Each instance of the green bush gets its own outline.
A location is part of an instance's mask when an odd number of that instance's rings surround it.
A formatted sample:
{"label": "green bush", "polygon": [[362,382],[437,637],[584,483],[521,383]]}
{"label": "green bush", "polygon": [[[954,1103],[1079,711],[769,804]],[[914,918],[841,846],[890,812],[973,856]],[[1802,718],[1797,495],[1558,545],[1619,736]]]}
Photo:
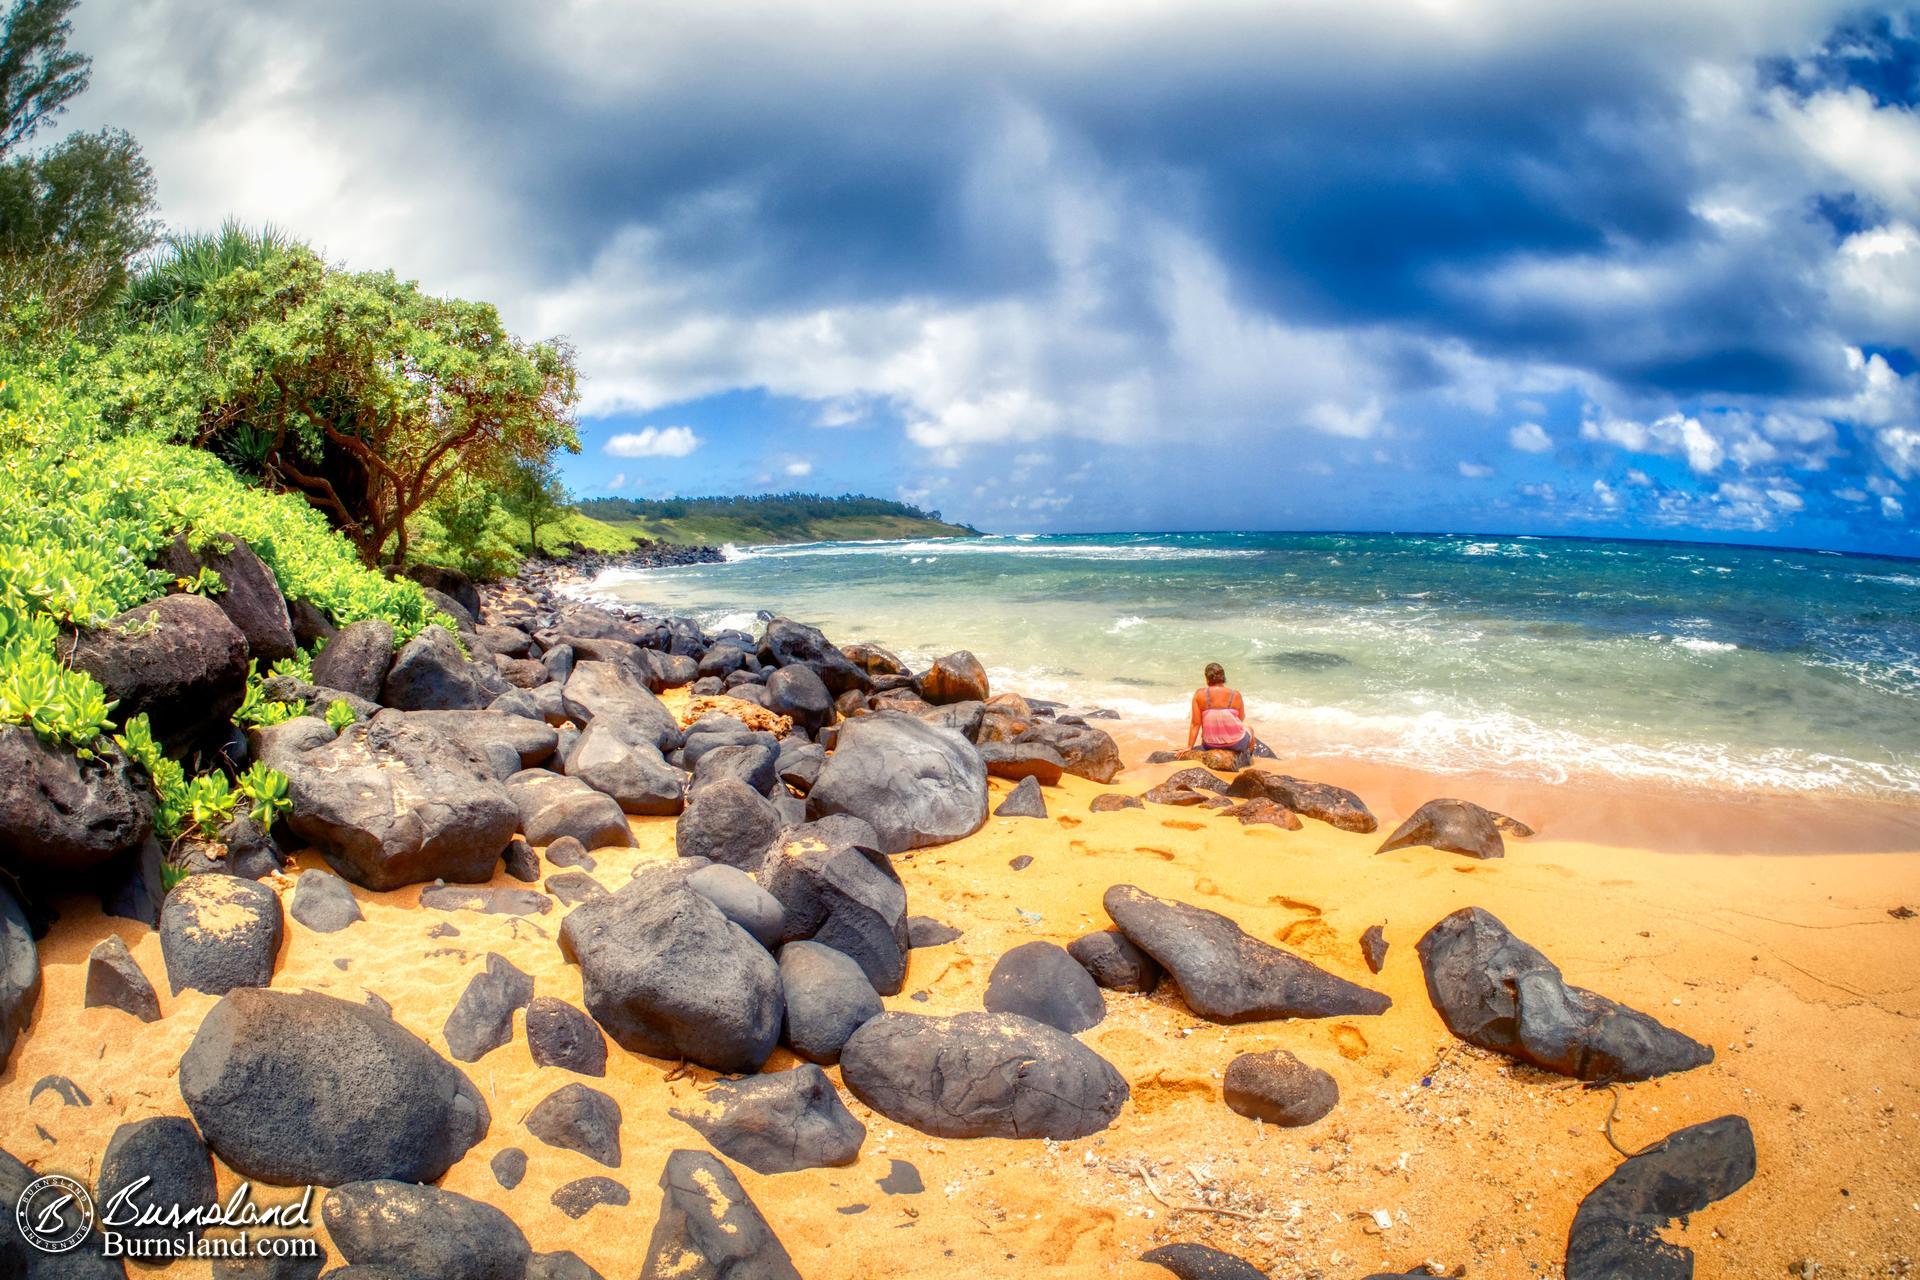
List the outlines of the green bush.
{"label": "green bush", "polygon": [[244,538],[271,569],[289,598],[307,598],[341,625],[366,618],[385,619],[403,641],[440,617],[415,583],[387,578],[362,566],[352,547],[300,498],[250,487],[210,453],[139,437],[108,439],[99,431],[94,407],[57,377],[38,370],[22,376],[0,373],[0,463],[8,482],[0,487],[0,723],[28,725],[47,739],[85,749],[107,725],[111,709],[95,681],[60,664],[55,648],[59,625],[94,626],[165,593],[174,583],[150,562],[182,532],[199,547],[226,533]]}

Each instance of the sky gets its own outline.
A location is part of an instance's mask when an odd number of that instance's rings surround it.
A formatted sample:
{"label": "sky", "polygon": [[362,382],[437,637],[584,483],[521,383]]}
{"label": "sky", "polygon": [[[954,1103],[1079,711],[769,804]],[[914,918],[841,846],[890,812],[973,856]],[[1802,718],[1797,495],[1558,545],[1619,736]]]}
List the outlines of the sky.
{"label": "sky", "polygon": [[170,226],[271,221],[353,268],[391,268],[435,291],[491,300],[523,337],[566,336],[585,374],[580,453],[563,470],[580,497],[806,490],[895,496],[997,532],[1231,528],[1510,531],[1756,542],[1920,554],[1920,11],[1776,0],[1302,0],[1051,0],[903,5],[887,0],[633,5],[609,0],[340,0],[297,6],[221,0],[83,0],[74,34],[96,71],[68,126],[130,128],[149,154]]}

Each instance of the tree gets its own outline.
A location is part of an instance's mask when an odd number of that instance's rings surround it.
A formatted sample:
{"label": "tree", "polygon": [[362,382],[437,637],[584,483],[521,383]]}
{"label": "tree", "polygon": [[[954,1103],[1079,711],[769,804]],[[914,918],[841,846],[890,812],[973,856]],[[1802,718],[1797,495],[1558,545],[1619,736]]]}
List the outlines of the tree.
{"label": "tree", "polygon": [[499,491],[501,504],[510,515],[527,526],[528,555],[539,555],[539,532],[543,528],[561,524],[567,515],[570,497],[550,458],[513,464]]}
{"label": "tree", "polygon": [[195,255],[207,245],[182,240],[131,283],[125,312],[128,329],[92,372],[109,423],[221,451],[272,484],[301,492],[353,541],[366,563],[404,565],[410,552],[408,521],[459,475],[498,485],[515,465],[544,462],[555,449],[579,450],[572,412],[578,396],[572,350],[563,342],[527,343],[506,332],[491,305],[433,296],[387,272],[350,272],[329,266],[304,245],[262,244],[233,268],[208,279]]}
{"label": "tree", "polygon": [[90,78],[90,59],[65,47],[71,31],[70,15],[78,0],[15,0],[0,28],[0,158],[32,137],[49,118],[63,111],[66,103],[86,88]]}
{"label": "tree", "polygon": [[9,296],[38,296],[52,312],[39,322],[69,330],[103,314],[126,285],[129,260],[153,242],[154,181],[151,170],[131,136],[117,129],[70,136],[51,149],[0,163],[0,264],[4,264]]}

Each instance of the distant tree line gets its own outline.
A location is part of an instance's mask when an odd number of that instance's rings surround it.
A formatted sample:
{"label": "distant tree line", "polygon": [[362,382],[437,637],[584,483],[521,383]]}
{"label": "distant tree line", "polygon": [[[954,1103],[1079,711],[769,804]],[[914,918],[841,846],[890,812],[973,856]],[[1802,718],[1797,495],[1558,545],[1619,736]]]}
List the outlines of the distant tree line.
{"label": "distant tree line", "polygon": [[852,494],[833,496],[796,492],[742,496],[716,496],[660,499],[596,498],[577,503],[579,512],[604,521],[637,520],[681,520],[700,515],[744,520],[768,529],[796,529],[814,521],[838,518],[891,517],[941,522],[941,513],[902,502]]}

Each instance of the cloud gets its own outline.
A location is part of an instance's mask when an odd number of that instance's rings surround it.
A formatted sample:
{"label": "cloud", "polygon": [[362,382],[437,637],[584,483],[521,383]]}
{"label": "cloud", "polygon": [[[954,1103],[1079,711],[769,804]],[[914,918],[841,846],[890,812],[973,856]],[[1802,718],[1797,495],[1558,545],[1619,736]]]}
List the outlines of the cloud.
{"label": "cloud", "polygon": [[617,473],[606,482],[604,487],[611,492],[626,488],[627,478],[625,471]]}
{"label": "cloud", "polygon": [[1545,453],[1552,450],[1554,443],[1550,435],[1537,423],[1529,421],[1514,426],[1508,434],[1509,443],[1513,448],[1530,453]]}
{"label": "cloud", "polygon": [[669,457],[682,459],[693,453],[703,441],[691,428],[684,426],[648,427],[637,432],[617,434],[609,439],[603,447],[603,452],[611,456],[625,458]]}
{"label": "cloud", "polygon": [[[431,289],[496,300],[517,333],[568,335],[581,354],[585,414],[693,423],[615,431],[611,457],[687,457],[717,429],[682,406],[745,389],[802,402],[791,421],[862,433],[852,455],[891,460],[875,491],[953,483],[943,502],[1003,476],[1012,452],[1108,450],[1134,463],[1060,485],[1060,512],[1128,511],[1188,449],[1214,448],[1254,475],[1284,466],[1354,478],[1341,519],[1385,521],[1448,498],[1421,481],[1504,447],[1553,457],[1570,512],[1601,478],[1615,491],[1619,454],[1667,458],[1668,507],[1622,500],[1612,517],[1719,528],[1749,499],[1722,486],[1791,480],[1804,506],[1774,517],[1825,519],[1835,488],[1920,476],[1920,117],[1912,97],[1912,25],[1825,0],[1624,0],[1606,10],[1514,0],[1253,7],[1222,0],[1078,10],[987,0],[901,12],[880,0],[802,0],[775,13],[696,5],[646,15],[606,3],[567,6],[565,20],[513,3],[256,6],[235,0],[132,0],[79,7],[75,43],[96,56],[95,87],[75,106],[71,127],[130,126],[154,160],[165,216],[178,226],[273,220],[355,266],[395,268]],[[1281,496],[1249,483],[1241,520],[1272,516]]]}
{"label": "cloud", "polygon": [[783,473],[790,478],[802,478],[811,474],[814,468],[812,462],[807,460],[796,460],[786,464],[783,469]]}
{"label": "cloud", "polygon": [[1494,472],[1492,467],[1463,460],[1458,463],[1458,472],[1463,478],[1472,479],[1482,479],[1492,476]]}

